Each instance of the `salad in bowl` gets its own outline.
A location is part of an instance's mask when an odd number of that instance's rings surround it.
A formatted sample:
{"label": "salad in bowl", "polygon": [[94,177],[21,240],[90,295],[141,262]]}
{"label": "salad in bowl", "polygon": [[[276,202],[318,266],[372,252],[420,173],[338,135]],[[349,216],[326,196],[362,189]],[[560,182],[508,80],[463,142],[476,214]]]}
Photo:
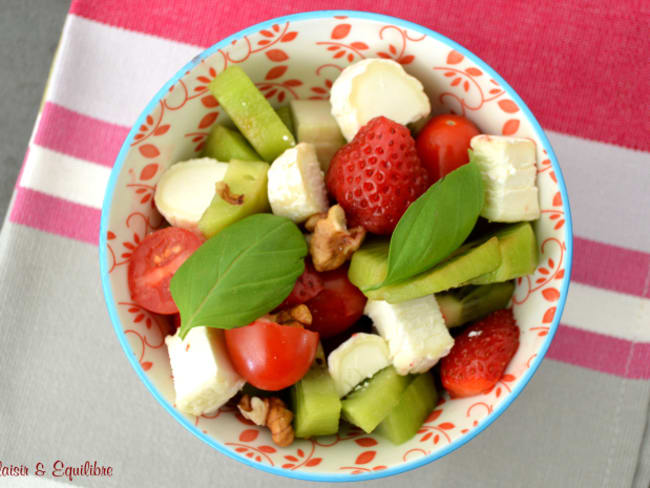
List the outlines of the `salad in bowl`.
{"label": "salad in bowl", "polygon": [[490,423],[518,394],[541,361],[559,321],[570,270],[570,219],[561,175],[542,130],[514,92],[485,64],[443,36],[397,19],[354,12],[320,12],[270,21],[217,44],[198,57],[160,92],[127,139],[112,175],[102,219],[101,265],[109,310],[127,355],[156,397],[182,424],[224,453],[269,471],[312,480],[364,479],[396,473],[432,460],[463,444]]}

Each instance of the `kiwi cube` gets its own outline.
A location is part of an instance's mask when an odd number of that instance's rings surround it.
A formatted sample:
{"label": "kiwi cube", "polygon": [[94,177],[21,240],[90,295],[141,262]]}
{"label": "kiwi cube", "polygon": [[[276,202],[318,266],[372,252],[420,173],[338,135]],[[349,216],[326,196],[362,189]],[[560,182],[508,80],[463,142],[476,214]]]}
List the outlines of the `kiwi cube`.
{"label": "kiwi cube", "polygon": [[347,421],[359,427],[367,433],[371,432],[377,427],[399,402],[402,394],[413,377],[409,375],[403,376],[398,374],[393,366],[388,366],[378,372],[371,378],[359,386],[342,400],[342,417]]}
{"label": "kiwi cube", "polygon": [[341,408],[341,402],[335,389],[334,382],[327,369],[319,366],[313,366],[302,379],[291,388],[291,400],[294,417],[294,432],[296,437],[307,438],[315,436],[335,434],[338,430]]}
{"label": "kiwi cube", "polygon": [[416,376],[402,393],[398,403],[390,412],[377,428],[377,432],[387,438],[395,444],[401,444],[412,438],[418,431],[429,414],[435,407],[438,396],[433,378],[428,372]]}
{"label": "kiwi cube", "polygon": [[237,127],[265,161],[270,162],[274,160],[287,149],[295,145],[295,140],[293,135],[285,125],[268,101],[242,69],[241,67],[235,65],[229,67],[219,74],[210,84],[210,90]]}

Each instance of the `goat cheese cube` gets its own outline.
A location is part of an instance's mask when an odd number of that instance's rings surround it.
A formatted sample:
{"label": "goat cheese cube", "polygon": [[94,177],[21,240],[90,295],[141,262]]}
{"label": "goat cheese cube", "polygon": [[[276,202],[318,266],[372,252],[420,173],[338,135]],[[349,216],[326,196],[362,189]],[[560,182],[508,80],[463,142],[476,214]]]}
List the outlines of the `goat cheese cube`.
{"label": "goat cheese cube", "polygon": [[432,294],[422,297],[395,304],[380,300],[368,300],[364,311],[372,320],[375,327],[379,333],[388,343],[390,356],[393,364],[399,374],[404,375],[411,373],[422,373],[428,370],[451,351],[454,341],[446,326],[436,300]]}
{"label": "goat cheese cube", "polygon": [[330,353],[327,362],[330,375],[334,381],[335,387],[340,398],[344,396],[360,383],[391,364],[388,346],[385,340],[380,335],[364,333],[355,333]]}
{"label": "goat cheese cube", "polygon": [[332,114],[337,121],[344,136],[349,142],[361,127],[377,116],[383,116],[403,125],[417,121],[428,115],[431,109],[429,100],[424,91],[423,86],[418,79],[406,73],[402,65],[393,60],[372,58],[360,61],[349,66],[343,70],[332,86],[330,100],[332,107]]}
{"label": "goat cheese cube", "polygon": [[320,166],[313,143],[300,143],[295,146],[286,150],[273,163],[268,172],[268,196],[272,211],[274,214],[286,217],[297,223],[303,222],[310,216],[314,214],[327,211],[328,203],[323,172]]}
{"label": "goat cheese cube", "polygon": [[209,327],[194,327],[187,334],[183,341],[178,334],[164,338],[169,354],[176,397],[175,403],[178,409],[187,414],[198,415],[214,412],[236,394],[243,386],[245,382],[234,369],[227,353],[223,330]]}
{"label": "goat cheese cube", "polygon": [[215,184],[224,179],[228,164],[209,158],[199,158],[176,163],[169,167],[161,176],[156,186],[154,201],[156,206],[159,211],[171,225],[184,228],[192,231],[196,231],[199,220],[212,201],[215,191]]}
{"label": "goat cheese cube", "polygon": [[536,172],[536,150],[535,143],[530,139],[514,137],[481,134],[472,138],[470,144],[472,148],[472,158],[478,165],[481,171],[485,189],[485,202],[481,212],[482,216],[492,221],[503,222],[513,222],[525,220],[534,220],[539,218],[540,212],[538,200],[538,191],[535,184]]}

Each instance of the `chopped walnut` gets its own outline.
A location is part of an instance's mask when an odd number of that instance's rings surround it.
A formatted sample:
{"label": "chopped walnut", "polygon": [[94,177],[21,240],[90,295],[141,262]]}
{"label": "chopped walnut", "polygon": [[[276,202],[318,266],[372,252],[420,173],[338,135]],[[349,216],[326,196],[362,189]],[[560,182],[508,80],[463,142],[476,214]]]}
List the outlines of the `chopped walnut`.
{"label": "chopped walnut", "polygon": [[308,307],[304,303],[287,310],[283,310],[272,316],[273,320],[278,324],[287,325],[293,322],[297,322],[303,326],[309,326],[312,322],[312,316]]}
{"label": "chopped walnut", "polygon": [[322,212],[311,215],[304,224],[305,228],[308,232],[314,232],[314,230],[318,221],[322,220],[327,218],[327,212]]}
{"label": "chopped walnut", "polygon": [[228,184],[222,181],[216,182],[216,192],[223,200],[232,205],[243,205],[244,201],[245,194],[238,194],[232,193]]}
{"label": "chopped walnut", "polygon": [[330,208],[325,219],[320,213],[309,218],[306,224],[307,229],[313,226],[313,233],[309,242],[309,249],[315,269],[321,272],[335,269],[342,265],[360,246],[365,237],[366,231],[361,225],[351,229],[347,229],[345,213],[341,206],[337,204]]}
{"label": "chopped walnut", "polygon": [[267,398],[251,397],[246,393],[240,400],[237,406],[242,415],[256,424],[262,426],[267,426],[271,432],[274,443],[281,447],[285,447],[291,444],[294,439],[294,433],[292,425],[293,413],[288,409],[280,398],[274,397]]}
{"label": "chopped walnut", "polygon": [[243,417],[252,421],[257,425],[266,426],[266,420],[269,409],[269,403],[268,399],[262,399],[258,397],[251,397],[247,394],[244,394],[237,406]]}
{"label": "chopped walnut", "polygon": [[266,421],[266,425],[271,431],[273,442],[280,447],[285,447],[291,444],[294,439],[294,431],[292,426],[293,414],[285,405],[283,401],[276,397],[271,397],[269,403],[269,410]]}

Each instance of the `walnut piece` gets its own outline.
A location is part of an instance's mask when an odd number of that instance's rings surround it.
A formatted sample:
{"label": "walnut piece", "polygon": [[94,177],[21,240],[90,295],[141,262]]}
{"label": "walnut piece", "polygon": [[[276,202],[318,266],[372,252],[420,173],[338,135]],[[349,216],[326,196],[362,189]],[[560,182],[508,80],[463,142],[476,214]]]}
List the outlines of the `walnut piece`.
{"label": "walnut piece", "polygon": [[247,394],[244,394],[237,406],[243,417],[253,422],[257,425],[264,426],[266,425],[266,420],[269,409],[269,399],[262,399],[258,397],[251,397]]}
{"label": "walnut piece", "polygon": [[306,224],[307,230],[313,225],[313,233],[309,241],[309,249],[315,269],[319,272],[333,270],[340,266],[359,248],[367,232],[361,225],[347,230],[345,213],[341,206],[337,204],[331,207],[328,211],[326,218],[319,214],[314,215],[309,218]]}
{"label": "walnut piece", "polygon": [[328,212],[322,212],[311,215],[304,224],[305,228],[308,232],[314,232],[315,227],[318,221],[322,219],[326,219],[328,214],[326,213]]}
{"label": "walnut piece", "polygon": [[216,192],[223,200],[232,205],[236,205],[238,206],[243,204],[245,195],[232,193],[228,184],[222,181],[216,182]]}
{"label": "walnut piece", "polygon": [[262,426],[267,426],[271,432],[272,438],[275,444],[281,447],[285,447],[291,444],[294,439],[294,433],[292,425],[293,413],[288,409],[280,398],[276,397],[265,398],[263,399],[245,394],[241,398],[237,406],[242,415],[256,424]]}
{"label": "walnut piece", "polygon": [[292,426],[293,414],[285,405],[283,401],[276,397],[269,398],[269,410],[266,421],[266,425],[270,430],[272,435],[272,439],[275,444],[281,447],[285,447],[291,444],[294,439],[294,431]]}
{"label": "walnut piece", "polygon": [[293,322],[298,322],[302,327],[311,325],[312,321],[312,315],[306,304],[300,304],[290,309],[281,311],[271,316],[272,320],[277,323],[283,325],[293,325]]}

